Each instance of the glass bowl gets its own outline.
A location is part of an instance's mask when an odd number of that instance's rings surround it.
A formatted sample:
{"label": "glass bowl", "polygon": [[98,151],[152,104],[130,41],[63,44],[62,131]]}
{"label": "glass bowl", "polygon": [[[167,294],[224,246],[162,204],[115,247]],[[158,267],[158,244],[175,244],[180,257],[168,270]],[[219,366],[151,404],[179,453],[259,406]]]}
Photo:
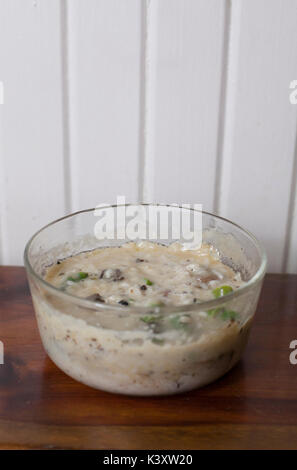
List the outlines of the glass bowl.
{"label": "glass bowl", "polygon": [[[126,243],[127,239],[116,240],[112,239],[99,240],[94,234],[95,208],[72,214],[51,223],[40,230],[27,243],[24,256],[25,264],[40,334],[45,350],[54,363],[67,374],[78,381],[95,388],[116,393],[135,395],[164,395],[184,392],[207,384],[219,378],[233,367],[240,359],[246,345],[266,269],[266,256],[260,244],[252,234],[230,221],[209,213],[201,212],[203,225],[202,243],[211,244],[219,251],[222,262],[240,272],[246,284],[225,297],[204,302],[180,306],[158,307],[158,312],[165,324],[174,315],[188,315],[195,321],[208,322],[209,327],[196,330],[196,334],[189,334],[183,329],[173,338],[165,332],[159,333],[147,328],[138,318],[152,312],[152,308],[101,304],[72,295],[49,284],[44,278],[46,268],[61,259],[92,249]],[[237,312],[237,321],[213,321],[217,313],[228,311]],[[124,205],[129,209],[169,207],[155,204]],[[182,215],[187,211],[194,210],[175,206],[174,210]],[[162,239],[155,240],[169,245],[173,241],[169,235],[166,240]],[[113,211],[115,206],[107,206],[106,211]],[[169,224],[174,223],[173,217]]]}

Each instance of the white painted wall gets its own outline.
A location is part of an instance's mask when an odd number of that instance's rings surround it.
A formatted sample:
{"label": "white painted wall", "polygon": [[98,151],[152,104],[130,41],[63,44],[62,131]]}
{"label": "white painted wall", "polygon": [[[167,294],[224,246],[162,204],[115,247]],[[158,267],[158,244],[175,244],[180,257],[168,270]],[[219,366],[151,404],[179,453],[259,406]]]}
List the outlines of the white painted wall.
{"label": "white painted wall", "polygon": [[4,102],[0,107],[0,263],[5,264],[22,264],[22,252],[27,239],[44,224],[71,211],[93,206],[101,202],[114,202],[117,195],[125,194],[129,201],[192,202],[203,203],[205,209],[232,219],[252,230],[264,243],[268,251],[270,272],[297,272],[297,155],[296,146],[297,124],[297,106],[290,103],[290,82],[297,79],[297,0],[0,0],[0,80],[4,85]]}

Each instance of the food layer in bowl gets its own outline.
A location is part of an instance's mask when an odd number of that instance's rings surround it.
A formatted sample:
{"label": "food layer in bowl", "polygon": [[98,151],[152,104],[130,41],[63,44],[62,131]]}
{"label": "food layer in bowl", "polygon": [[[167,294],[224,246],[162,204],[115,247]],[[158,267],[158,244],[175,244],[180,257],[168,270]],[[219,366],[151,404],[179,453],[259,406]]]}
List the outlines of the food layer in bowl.
{"label": "food layer in bowl", "polygon": [[[43,343],[49,355],[58,366],[71,376],[93,387],[115,392],[142,395],[169,394],[185,391],[207,384],[224,374],[239,360],[246,343],[258,295],[253,291],[233,298],[232,292],[245,286],[240,273],[223,263],[217,250],[210,245],[204,245],[198,250],[185,250],[178,244],[166,246],[150,242],[126,243],[120,247],[101,248],[59,260],[46,270],[45,280],[62,291],[90,301],[90,308],[78,306],[73,302],[49,292],[42,296],[32,285],[32,293]],[[199,303],[223,297],[225,301],[217,307],[206,309]]]}

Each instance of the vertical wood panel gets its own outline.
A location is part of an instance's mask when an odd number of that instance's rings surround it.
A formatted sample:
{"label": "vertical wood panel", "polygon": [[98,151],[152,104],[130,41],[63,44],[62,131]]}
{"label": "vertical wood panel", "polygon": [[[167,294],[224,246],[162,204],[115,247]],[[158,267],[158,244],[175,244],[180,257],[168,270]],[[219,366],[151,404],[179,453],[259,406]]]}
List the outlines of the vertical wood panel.
{"label": "vertical wood panel", "polygon": [[287,263],[285,267],[285,272],[290,273],[297,273],[297,241],[296,243],[297,237],[297,208],[296,210],[297,205],[297,201],[295,201],[294,222],[292,229],[291,241],[290,242],[289,254]]}
{"label": "vertical wood panel", "polygon": [[214,202],[220,111],[225,37],[227,25],[227,10],[225,1],[217,0],[161,0],[150,0],[148,11],[148,49],[147,68],[148,110],[146,124],[146,152],[145,199],[172,202],[192,202],[203,203],[205,209],[212,210]]}
{"label": "vertical wood panel", "polygon": [[0,79],[4,84],[4,104],[0,105],[1,121],[0,173],[1,195],[2,264],[21,264],[24,245],[33,232],[52,219],[64,214],[62,120],[60,34],[60,6],[58,0],[0,0]]}
{"label": "vertical wood panel", "polygon": [[[284,265],[284,271],[290,273],[297,273],[297,137],[296,135],[295,150],[295,163],[292,176],[291,199],[288,226],[287,242],[288,244],[286,252],[286,257]],[[297,104],[293,105],[297,107]]]}
{"label": "vertical wood panel", "polygon": [[128,200],[136,200],[138,195],[138,169],[140,121],[141,48],[142,44],[141,31],[141,2],[137,0],[71,0],[68,4],[68,27],[70,120],[70,146],[72,181],[72,206],[74,210],[93,206],[103,202],[114,202],[117,195],[125,195]]}
{"label": "vertical wood panel", "polygon": [[292,176],[297,118],[297,107],[292,106],[289,101],[289,84],[296,76],[297,51],[296,30],[297,6],[296,0],[252,0],[246,1],[240,0],[232,2],[229,68],[225,124],[226,122],[223,151],[222,174],[220,189],[220,213],[244,225],[254,232],[264,243],[268,252],[270,271],[278,271],[282,269],[285,247]]}
{"label": "vertical wood panel", "polygon": [[7,0],[0,0],[0,79],[4,84],[4,104],[0,106],[0,264],[21,264],[23,247],[30,235],[42,225],[66,212],[105,202],[113,202],[117,194],[125,194],[128,200],[144,199],[172,202],[202,202],[205,209],[215,210],[252,230],[267,246],[271,271],[281,271],[283,266],[290,272],[297,272],[297,223],[296,166],[293,162],[296,151],[297,106],[289,103],[289,83],[296,78],[297,48],[296,34],[297,0]]}

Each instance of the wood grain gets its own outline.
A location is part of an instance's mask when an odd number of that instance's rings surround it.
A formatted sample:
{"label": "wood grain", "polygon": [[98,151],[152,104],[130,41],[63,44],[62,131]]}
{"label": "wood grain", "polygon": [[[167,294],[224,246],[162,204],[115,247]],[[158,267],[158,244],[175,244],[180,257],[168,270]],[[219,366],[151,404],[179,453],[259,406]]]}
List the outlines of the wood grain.
{"label": "wood grain", "polygon": [[0,267],[0,337],[5,347],[5,364],[0,366],[0,448],[7,448],[132,449],[225,449],[262,449],[283,448],[297,449],[297,367],[289,364],[290,342],[297,337],[297,275],[268,275],[265,282],[249,344],[243,359],[238,366],[216,383],[196,391],[172,397],[136,398],[111,394],[94,390],[71,379],[58,369],[47,357],[40,342],[29,292],[23,268]]}

